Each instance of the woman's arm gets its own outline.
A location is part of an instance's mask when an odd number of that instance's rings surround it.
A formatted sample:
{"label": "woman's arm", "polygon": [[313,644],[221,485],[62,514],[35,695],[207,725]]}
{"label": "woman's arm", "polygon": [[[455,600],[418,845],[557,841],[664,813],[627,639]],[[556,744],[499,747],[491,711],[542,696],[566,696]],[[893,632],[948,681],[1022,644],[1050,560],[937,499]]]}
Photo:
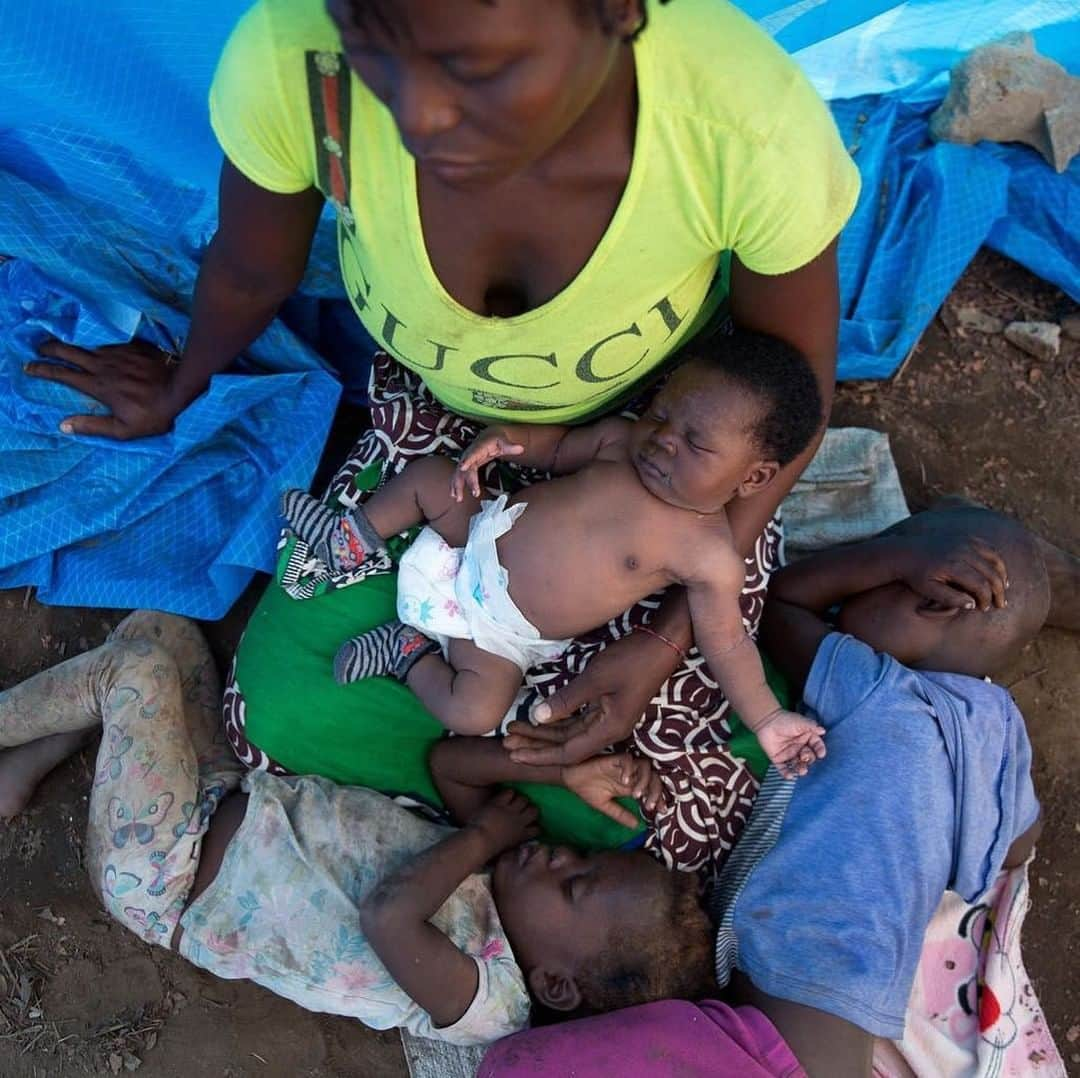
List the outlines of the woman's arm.
{"label": "woman's arm", "polygon": [[40,355],[66,361],[79,369],[41,361],[27,365],[27,373],[78,389],[109,407],[111,415],[78,415],[67,418],[60,428],[66,433],[90,434],[126,440],[168,432],[176,415],[204,391],[212,375],[221,371],[263,331],[302,278],[323,203],[322,195],[314,188],[291,196],[272,193],[252,183],[225,159],[221,172],[218,229],[204,256],[196,284],[190,328],[179,365],[169,367],[157,350],[140,341],[94,349],[84,349],[51,340],[39,348]]}
{"label": "woman's arm", "polygon": [[729,507],[729,517],[736,547],[744,556],[749,554],[756,539],[815,454],[828,422],[835,387],[839,310],[839,288],[837,268],[837,239],[816,258],[793,272],[777,276],[765,276],[751,271],[741,264],[736,256],[732,257],[730,296],[731,314],[737,326],[779,337],[800,351],[806,358],[815,373],[823,406],[823,420],[817,436],[802,454],[782,469],[766,489],[751,497],[739,499]]}
{"label": "woman's arm", "polygon": [[440,1026],[451,1025],[461,1019],[475,998],[479,982],[476,961],[462,951],[429,921],[466,877],[478,871],[499,853],[537,835],[537,810],[525,797],[507,789],[486,804],[468,825],[412,859],[398,871],[386,877],[364,901],[359,912],[360,926],[367,940],[396,983]]}
{"label": "woman's arm", "polygon": [[250,181],[226,159],[223,164],[219,189],[219,223],[197,280],[191,325],[181,363],[173,380],[172,403],[179,411],[205,388],[211,375],[223,369],[267,327],[281,305],[301,283],[324,202],[322,194],[314,188],[292,195],[273,194]]}

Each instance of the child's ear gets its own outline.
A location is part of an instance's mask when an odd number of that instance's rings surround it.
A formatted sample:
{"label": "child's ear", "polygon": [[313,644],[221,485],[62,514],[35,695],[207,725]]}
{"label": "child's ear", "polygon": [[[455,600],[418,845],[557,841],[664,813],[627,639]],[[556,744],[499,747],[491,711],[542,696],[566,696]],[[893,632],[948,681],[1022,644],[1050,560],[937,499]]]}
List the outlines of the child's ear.
{"label": "child's ear", "polygon": [[775,461],[759,461],[750,466],[736,490],[736,497],[746,497],[756,493],[766,488],[774,480],[780,469],[779,463]]}
{"label": "child's ear", "polygon": [[566,1012],[577,1010],[582,1002],[581,991],[575,979],[564,970],[544,967],[534,967],[528,974],[529,987],[535,999],[545,1007],[554,1010]]}

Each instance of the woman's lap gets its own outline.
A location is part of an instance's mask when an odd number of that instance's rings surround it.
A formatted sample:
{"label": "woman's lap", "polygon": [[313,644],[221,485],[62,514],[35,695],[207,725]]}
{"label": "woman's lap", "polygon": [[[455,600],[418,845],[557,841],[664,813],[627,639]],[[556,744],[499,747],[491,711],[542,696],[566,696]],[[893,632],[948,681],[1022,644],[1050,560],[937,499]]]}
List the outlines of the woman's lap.
{"label": "woman's lap", "polygon": [[384,792],[406,793],[435,803],[437,796],[426,766],[426,753],[443,732],[441,725],[425,711],[407,688],[390,678],[370,679],[341,687],[332,677],[332,658],[343,640],[395,617],[395,575],[373,576],[355,587],[330,592],[307,602],[295,602],[272,582],[252,615],[241,642],[228,692],[240,689],[244,710],[244,733],[248,740],[284,768],[296,774],[317,774],[347,785],[367,786]]}
{"label": "woman's lap", "polygon": [[[298,603],[272,584],[259,602],[243,638],[226,692],[226,731],[238,754],[249,765],[279,772],[322,775],[338,782],[408,796],[433,805],[441,804],[427,767],[427,752],[446,732],[407,688],[386,677],[339,686],[331,674],[331,660],[342,639],[395,616],[396,575],[375,575],[353,586]],[[634,834],[594,812],[567,791],[549,787],[528,787],[553,838],[601,846],[618,846]]]}
{"label": "woman's lap", "polygon": [[[303,548],[290,543],[283,548],[278,580],[272,582],[249,622],[226,693],[226,724],[239,755],[251,765],[322,774],[337,781],[436,800],[426,766],[427,751],[443,730],[404,686],[383,678],[338,687],[331,675],[331,657],[343,640],[395,616],[395,580],[386,561],[341,579],[311,573]],[[663,688],[635,732],[633,748],[654,761],[669,792],[667,810],[652,822],[647,844],[669,864],[686,869],[717,865],[738,837],[756,792],[756,781],[746,762],[727,751],[732,732],[724,699],[696,654]],[[455,453],[470,441],[478,427],[447,414],[407,372],[383,359],[376,360],[372,392],[372,424],[331,484],[331,495],[348,504],[362,497],[363,478],[377,480],[381,466],[390,475],[412,459],[433,452]],[[532,788],[550,834],[586,845],[615,846],[633,836],[561,789]],[[554,691],[581,671],[592,657],[648,615],[648,601],[571,646],[563,659],[528,672],[532,697]],[[769,575],[779,560],[780,528],[774,521],[759,541],[749,564],[743,603],[748,626],[756,628]],[[536,474],[510,476],[504,471],[489,475],[490,490],[505,490],[507,483],[536,481]]]}

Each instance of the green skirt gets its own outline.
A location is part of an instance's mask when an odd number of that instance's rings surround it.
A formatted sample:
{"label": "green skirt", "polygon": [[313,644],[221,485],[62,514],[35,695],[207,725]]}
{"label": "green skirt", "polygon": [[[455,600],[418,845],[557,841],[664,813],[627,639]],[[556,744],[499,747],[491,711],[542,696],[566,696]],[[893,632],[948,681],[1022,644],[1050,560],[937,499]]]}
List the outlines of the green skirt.
{"label": "green skirt", "polygon": [[[297,774],[318,774],[343,784],[365,786],[392,794],[405,794],[435,805],[441,804],[427,768],[427,754],[446,732],[407,688],[391,678],[372,678],[341,687],[332,677],[332,659],[342,641],[396,617],[396,574],[387,573],[301,601],[289,597],[274,579],[268,586],[250,620],[237,653],[233,687],[242,695],[245,739],[283,767]],[[519,786],[540,808],[543,831],[550,840],[595,848],[612,848],[641,841],[644,825],[633,831],[614,822],[563,788],[526,783]],[[754,737],[734,719],[735,733],[728,747],[732,754],[744,758],[760,778],[766,763]],[[769,680],[783,692],[774,671]]]}

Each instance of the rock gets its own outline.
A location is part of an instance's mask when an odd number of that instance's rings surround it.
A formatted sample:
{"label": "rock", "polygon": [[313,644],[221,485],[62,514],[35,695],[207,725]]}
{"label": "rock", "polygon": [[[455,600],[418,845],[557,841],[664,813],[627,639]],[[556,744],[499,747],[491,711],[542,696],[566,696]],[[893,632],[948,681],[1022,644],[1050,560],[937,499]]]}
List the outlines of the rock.
{"label": "rock", "polygon": [[1043,322],[1012,322],[1004,328],[1004,335],[1008,341],[1029,354],[1043,360],[1050,360],[1059,354],[1061,328],[1057,323]]}
{"label": "rock", "polygon": [[1074,312],[1062,318],[1061,323],[1062,332],[1069,338],[1073,340],[1080,340],[1080,312]]}
{"label": "rock", "polygon": [[930,135],[936,140],[972,144],[984,139],[999,142],[1022,142],[1035,148],[1060,174],[1080,150],[1080,79],[1070,75],[1061,65],[1037,53],[1031,35],[1019,32],[973,50],[951,70],[949,90],[941,106],[929,118]]}
{"label": "rock", "polygon": [[955,308],[954,314],[958,324],[964,328],[987,334],[996,334],[1001,333],[1005,325],[1004,321],[989,314],[977,307],[968,305]]}

